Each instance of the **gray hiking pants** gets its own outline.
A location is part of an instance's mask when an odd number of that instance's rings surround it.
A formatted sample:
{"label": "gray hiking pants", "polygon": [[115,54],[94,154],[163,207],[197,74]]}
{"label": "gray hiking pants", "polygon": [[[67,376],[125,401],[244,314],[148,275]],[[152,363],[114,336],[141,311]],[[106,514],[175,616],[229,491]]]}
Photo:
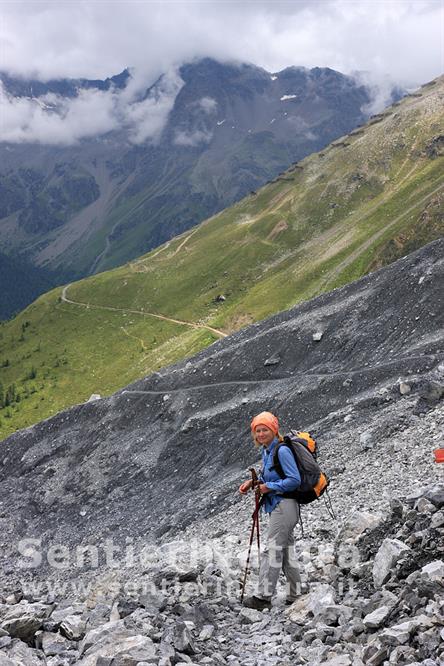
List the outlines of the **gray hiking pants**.
{"label": "gray hiking pants", "polygon": [[299,505],[295,500],[284,497],[270,514],[267,538],[265,549],[261,552],[259,578],[257,596],[264,599],[270,599],[275,591],[281,569],[282,569],[287,579],[287,598],[294,599],[299,595],[301,582],[299,569],[296,560],[294,549],[294,529],[299,519]]}

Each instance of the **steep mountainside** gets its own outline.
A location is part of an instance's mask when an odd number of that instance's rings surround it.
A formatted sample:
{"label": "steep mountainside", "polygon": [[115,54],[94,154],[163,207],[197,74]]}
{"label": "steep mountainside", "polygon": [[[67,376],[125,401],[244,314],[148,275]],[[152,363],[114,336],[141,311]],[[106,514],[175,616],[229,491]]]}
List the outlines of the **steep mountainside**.
{"label": "steep mountainside", "polygon": [[4,436],[72,404],[85,400],[93,393],[107,394],[147,373],[192,354],[223,335],[301,301],[348,282],[442,235],[443,229],[443,191],[444,79],[437,79],[321,152],[306,158],[266,186],[229,209],[136,261],[44,295],[15,319],[1,327],[0,354],[3,389],[0,429]]}
{"label": "steep mountainside", "polygon": [[[138,550],[143,543],[154,548],[168,539],[196,537],[215,538],[244,519],[247,528],[250,511],[236,492],[247,466],[257,458],[248,431],[252,415],[268,407],[279,414],[284,430],[290,426],[310,428],[318,434],[323,466],[334,481],[331,496],[341,517],[362,506],[382,507],[394,493],[437,478],[430,447],[431,436],[438,446],[443,439],[436,421],[444,390],[443,262],[444,240],[438,240],[413,254],[354,283],[257,323],[219,342],[189,360],[157,372],[104,399],[74,407],[46,421],[12,435],[2,443],[0,487],[2,547],[0,563],[5,590],[22,580],[81,576],[86,568],[73,562],[76,546],[94,544],[101,549],[109,537],[117,548],[132,543]],[[44,561],[32,568],[17,567],[19,539],[31,539]],[[331,527],[320,505],[310,508],[310,533],[325,536]],[[61,543],[69,555],[64,567],[49,566],[49,548]],[[408,430],[419,426],[421,415],[431,414],[427,437],[411,439]],[[144,570],[135,562],[132,573]]]}
{"label": "steep mountainside", "polygon": [[[226,666],[261,666],[382,664],[440,666],[443,657],[444,487],[443,467],[434,463],[433,449],[444,446],[444,310],[443,305],[444,243],[441,239],[380,271],[226,338],[188,361],[153,374],[106,399],[82,405],[14,435],[3,442],[0,470],[0,634],[0,661],[7,666],[127,666],[131,664]],[[238,486],[258,460],[248,428],[252,416],[266,407],[278,413],[283,431],[292,426],[315,430],[320,448],[320,462],[332,481],[328,492],[336,514],[330,516],[323,500],[303,508],[304,531],[296,527],[295,555],[301,571],[301,593],[291,606],[284,607],[285,589],[280,580],[272,607],[263,613],[240,606],[240,589],[246,558],[254,498],[239,495]],[[258,570],[255,543],[246,593],[253,592]],[[267,521],[261,518],[262,545]]]}
{"label": "steep mountainside", "polygon": [[[25,121],[4,135],[12,139],[0,144],[0,249],[10,255],[23,254],[34,264],[56,272],[60,282],[111,267],[138,256],[246,195],[298,160],[351,130],[368,117],[369,92],[355,80],[329,69],[308,69],[294,67],[272,74],[251,65],[229,65],[208,59],[182,66],[176,76],[166,75],[131,98],[133,81],[128,71],[105,81],[18,81],[1,74],[4,106],[17,104],[16,119],[20,119],[29,104],[42,120],[32,144]],[[96,133],[71,145],[60,145],[69,127],[81,126],[87,113],[99,116]],[[119,128],[100,134],[108,127],[105,111],[110,106],[119,120]],[[65,121],[54,124],[54,132],[44,131],[61,115]],[[98,104],[89,113],[85,105],[94,101]],[[100,124],[102,110],[105,116]]]}
{"label": "steep mountainside", "polygon": [[7,255],[0,253],[0,319],[18,312],[27,306],[29,302],[35,299],[43,292],[50,289],[54,283],[54,276],[50,274],[46,271],[38,268],[21,259],[12,259]]}

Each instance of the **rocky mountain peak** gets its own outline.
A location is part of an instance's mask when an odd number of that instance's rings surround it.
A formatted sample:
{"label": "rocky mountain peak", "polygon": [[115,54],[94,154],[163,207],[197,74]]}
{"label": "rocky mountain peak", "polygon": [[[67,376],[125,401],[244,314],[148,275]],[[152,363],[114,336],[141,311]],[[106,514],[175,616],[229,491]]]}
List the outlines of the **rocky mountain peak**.
{"label": "rocky mountain peak", "polygon": [[94,89],[103,91],[107,91],[113,86],[119,89],[125,88],[131,75],[129,69],[125,68],[122,72],[107,78],[103,80],[99,79],[92,80],[84,78],[74,79],[67,79],[63,78],[44,81],[36,79],[27,79],[19,77],[14,77],[5,72],[0,72],[0,81],[7,93],[16,97],[36,98],[44,96],[49,93],[53,93],[62,97],[73,98],[77,96],[80,90],[89,90]]}

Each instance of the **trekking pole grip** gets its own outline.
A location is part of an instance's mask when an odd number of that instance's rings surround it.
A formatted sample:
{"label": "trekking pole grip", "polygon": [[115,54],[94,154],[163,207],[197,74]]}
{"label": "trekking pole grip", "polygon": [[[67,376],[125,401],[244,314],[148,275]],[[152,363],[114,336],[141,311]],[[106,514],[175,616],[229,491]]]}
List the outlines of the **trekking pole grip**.
{"label": "trekking pole grip", "polygon": [[250,468],[250,470],[252,478],[252,488],[253,490],[257,490],[259,483],[257,475],[255,468]]}

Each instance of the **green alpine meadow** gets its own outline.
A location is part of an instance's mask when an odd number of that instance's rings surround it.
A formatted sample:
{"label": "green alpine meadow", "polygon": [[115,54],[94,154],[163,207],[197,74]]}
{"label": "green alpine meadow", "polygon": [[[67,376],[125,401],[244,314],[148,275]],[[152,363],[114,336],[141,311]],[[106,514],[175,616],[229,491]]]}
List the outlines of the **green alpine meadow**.
{"label": "green alpine meadow", "polygon": [[12,320],[0,324],[0,435],[2,439],[21,427],[27,427],[67,407],[88,400],[93,393],[105,396],[138,378],[191,355],[244,326],[365,275],[443,235],[444,224],[444,77],[433,80],[316,154],[312,154],[242,201],[141,257],[122,266],[56,289],[44,294]]}

